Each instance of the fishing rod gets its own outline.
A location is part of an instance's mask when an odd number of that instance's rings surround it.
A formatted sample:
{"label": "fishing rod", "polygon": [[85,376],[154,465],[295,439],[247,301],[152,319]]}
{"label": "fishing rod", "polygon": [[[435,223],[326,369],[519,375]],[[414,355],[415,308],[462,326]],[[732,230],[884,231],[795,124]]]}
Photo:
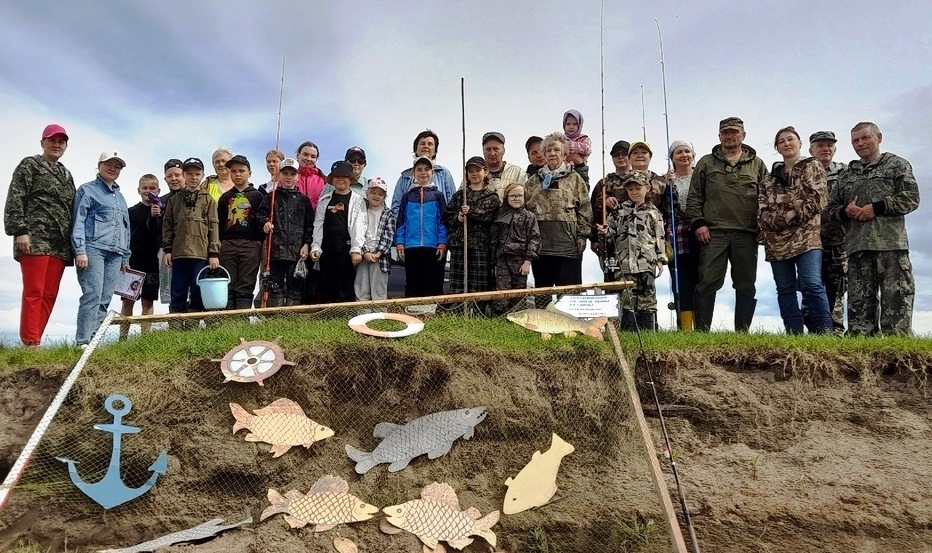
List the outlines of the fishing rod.
{"label": "fishing rod", "polygon": [[[463,206],[468,206],[467,199],[467,192],[468,184],[466,166],[466,141],[465,118],[465,80],[462,76],[460,80],[461,98],[461,120],[462,142],[462,156],[463,178],[462,192],[463,196]],[[467,220],[467,216],[464,215],[463,222],[463,292],[468,294],[468,252],[467,231],[468,227]],[[464,314],[468,315],[469,311],[468,306],[468,302],[464,302]]]}
{"label": "fishing rod", "polygon": [[[268,306],[269,290],[272,285],[270,271],[270,266],[273,237],[273,232],[268,233],[266,240],[266,253],[265,260],[261,277],[261,307],[264,308]],[[278,118],[276,132],[276,140],[275,149],[279,151],[281,120],[282,120],[285,62],[285,58],[283,55],[281,79]],[[274,228],[274,217],[276,190],[278,186],[276,182],[270,182],[269,187],[270,199],[269,219]]]}
{"label": "fishing rod", "polygon": [[[602,168],[601,207],[601,220],[603,225],[607,225],[607,202],[606,185],[605,142],[605,109],[604,92],[605,88],[604,81],[604,0],[602,0],[600,10],[600,90],[601,112],[601,164]],[[604,280],[607,281],[614,279],[614,263],[609,262],[607,234],[601,234],[602,258]]]}
{"label": "fishing rod", "polygon": [[642,83],[640,86],[641,103],[642,113],[642,138],[645,142],[647,141],[646,132],[646,116],[645,111],[644,90],[644,86]]}
{"label": "fishing rod", "polygon": [[275,149],[280,150],[279,146],[280,142],[280,133],[282,116],[283,98],[284,83],[285,69],[285,58],[283,55],[282,62],[281,80],[280,93],[280,97],[279,106],[277,127],[276,132],[276,138]]}
{"label": "fishing rod", "polygon": [[[669,260],[672,286],[673,302],[668,305],[668,309],[672,309],[676,312],[677,323],[682,324],[680,320],[681,306],[681,296],[678,275],[678,265],[675,260],[678,250],[678,244],[674,198],[675,191],[672,179],[668,179],[667,183],[672,247],[672,259]],[[655,23],[657,27],[660,55],[661,73],[667,150],[668,174],[673,167],[672,156],[670,149],[670,136],[665,71],[665,63],[661,30],[659,22],[656,18]]]}

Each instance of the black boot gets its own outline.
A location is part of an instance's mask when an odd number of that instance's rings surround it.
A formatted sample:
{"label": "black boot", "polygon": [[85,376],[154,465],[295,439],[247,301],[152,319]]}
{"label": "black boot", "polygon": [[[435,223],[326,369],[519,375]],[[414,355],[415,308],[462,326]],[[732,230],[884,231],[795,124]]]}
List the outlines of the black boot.
{"label": "black boot", "polygon": [[696,331],[709,332],[711,327],[714,310],[716,293],[702,295],[697,293],[694,298],[694,325]]}
{"label": "black boot", "polygon": [[239,310],[250,309],[252,306],[252,302],[253,298],[251,293],[237,293],[235,300],[234,308]]}
{"label": "black boot", "polygon": [[622,311],[621,326],[621,331],[635,332],[637,329],[637,321],[635,312],[626,310]]}
{"label": "black boot", "polygon": [[285,293],[284,305],[289,306],[301,305],[302,301],[301,293],[298,291],[292,291],[290,290]]}
{"label": "black boot", "polygon": [[638,311],[636,314],[637,322],[638,326],[642,332],[652,332],[656,330],[656,312],[648,311]]}
{"label": "black boot", "polygon": [[285,303],[285,295],[282,291],[275,289],[269,291],[267,302],[267,307],[282,307]]}
{"label": "black boot", "polygon": [[736,293],[734,321],[736,332],[748,332],[751,325],[756,307],[757,301],[752,295],[741,293]]}

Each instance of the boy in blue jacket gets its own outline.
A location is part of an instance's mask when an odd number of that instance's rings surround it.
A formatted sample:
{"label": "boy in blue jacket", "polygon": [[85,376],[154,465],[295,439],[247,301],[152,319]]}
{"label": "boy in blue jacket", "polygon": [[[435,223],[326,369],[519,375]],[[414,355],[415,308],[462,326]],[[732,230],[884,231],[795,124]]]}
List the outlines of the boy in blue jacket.
{"label": "boy in blue jacket", "polygon": [[395,242],[399,258],[405,263],[406,273],[405,297],[421,297],[443,294],[444,261],[447,244],[447,230],[443,222],[445,203],[444,195],[431,181],[433,173],[433,163],[427,156],[421,156],[415,160],[413,168],[414,181],[408,191],[402,196],[399,209]]}

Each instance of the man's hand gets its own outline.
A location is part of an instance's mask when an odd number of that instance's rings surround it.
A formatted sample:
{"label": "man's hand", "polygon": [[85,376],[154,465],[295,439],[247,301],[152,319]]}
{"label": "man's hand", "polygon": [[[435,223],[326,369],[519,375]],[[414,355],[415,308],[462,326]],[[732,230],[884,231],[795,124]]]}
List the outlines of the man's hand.
{"label": "man's hand", "polygon": [[210,257],[208,260],[208,265],[211,270],[215,270],[220,266],[218,257]]}
{"label": "man's hand", "polygon": [[315,263],[320,259],[321,255],[321,251],[317,250],[311,251],[310,258]]}
{"label": "man's hand", "polygon": [[31,239],[29,234],[25,234],[16,237],[14,242],[15,248],[18,251],[22,254],[28,255],[32,253],[31,250]]}
{"label": "man's hand", "polygon": [[88,268],[89,262],[87,254],[77,254],[75,260],[76,268],[79,270],[84,270]]}
{"label": "man's hand", "polygon": [[596,228],[599,235],[606,235],[607,233],[607,229],[608,229],[607,225],[599,224],[595,224]]}
{"label": "man's hand", "polygon": [[858,218],[859,221],[869,221],[874,219],[876,215],[872,203],[868,203],[861,208]]}
{"label": "man's hand", "polygon": [[525,260],[522,264],[519,270],[519,274],[522,276],[526,276],[529,274],[531,267],[531,263],[529,260]]}
{"label": "man's hand", "polygon": [[585,251],[587,242],[587,239],[583,238],[578,238],[577,241],[577,249],[579,254],[581,254]]}
{"label": "man's hand", "polygon": [[784,218],[786,223],[789,224],[797,215],[797,211],[796,213],[795,209],[790,209],[784,213]]}
{"label": "man's hand", "polygon": [[172,257],[171,253],[167,252],[165,252],[163,256],[163,265],[168,268],[171,268],[172,264]]}
{"label": "man's hand", "polygon": [[352,252],[354,253],[351,253],[351,261],[353,265],[354,266],[358,266],[362,261],[363,257],[360,253],[356,252]]}
{"label": "man's hand", "polygon": [[707,226],[703,226],[695,229],[695,233],[698,243],[705,245],[710,243],[711,239],[709,228]]}
{"label": "man's hand", "polygon": [[845,213],[848,218],[853,219],[860,220],[862,208],[857,205],[858,196],[855,196],[849,204],[845,208]]}

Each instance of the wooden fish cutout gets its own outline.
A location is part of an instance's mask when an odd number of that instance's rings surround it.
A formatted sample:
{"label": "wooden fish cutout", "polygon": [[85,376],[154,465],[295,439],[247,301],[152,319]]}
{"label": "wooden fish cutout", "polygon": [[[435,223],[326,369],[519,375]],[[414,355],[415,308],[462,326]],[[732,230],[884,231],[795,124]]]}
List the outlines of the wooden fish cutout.
{"label": "wooden fish cutout", "polygon": [[415,534],[424,545],[432,549],[438,548],[439,541],[446,541],[451,547],[461,550],[475,540],[469,536],[477,535],[483,538],[494,548],[497,538],[490,528],[498,522],[500,512],[494,511],[482,518],[480,512],[473,507],[461,512],[456,493],[449,484],[436,482],[422,489],[421,498],[385,508],[381,510],[388,516],[387,520],[392,525]]}
{"label": "wooden fish cutout", "polygon": [[274,459],[279,457],[295,446],[302,446],[309,448],[315,442],[334,436],[333,430],[310,419],[299,405],[290,399],[280,398],[263,408],[254,411],[255,415],[251,415],[241,406],[235,403],[228,404],[236,421],[233,427],[233,434],[244,428],[251,432],[244,437],[247,442],[264,442],[270,444]]}
{"label": "wooden fish cutout", "polygon": [[513,478],[509,478],[504,482],[508,489],[506,493],[502,511],[506,514],[515,514],[534,507],[542,506],[548,503],[557,491],[556,479],[562,458],[573,452],[575,448],[554,433],[552,437],[551,447],[544,453],[539,450],[534,453],[530,462]]}
{"label": "wooden fish cutout", "polygon": [[389,463],[388,472],[396,472],[403,469],[417,456],[427,454],[429,459],[435,459],[448,453],[454,441],[461,437],[468,440],[473,436],[475,426],[485,418],[487,412],[483,406],[474,408],[446,411],[429,414],[402,425],[384,422],[375,426],[372,436],[383,439],[372,452],[364,452],[347,445],[345,449],[348,456],[357,463],[355,469],[358,474],[364,474],[378,464]]}
{"label": "wooden fish cutout", "polygon": [[315,524],[314,531],[319,532],[329,530],[342,523],[350,523],[369,520],[379,511],[378,507],[366,503],[349,493],[349,485],[341,478],[329,475],[320,478],[311,488],[308,494],[304,495],[294,490],[288,492],[283,496],[274,489],[268,489],[268,500],[272,504],[261,513],[260,520],[264,520],[273,515],[285,512],[284,519],[293,528],[301,528],[309,524]]}
{"label": "wooden fish cutout", "polygon": [[339,553],[358,553],[358,548],[353,541],[347,538],[338,537],[333,540],[334,549]]}
{"label": "wooden fish cutout", "polygon": [[173,533],[142,543],[126,548],[101,550],[97,553],[141,553],[152,552],[178,543],[200,541],[215,537],[222,532],[242,526],[253,522],[251,514],[246,508],[246,518],[240,522],[228,525],[223,525],[224,519],[220,518],[214,519],[189,529]]}

